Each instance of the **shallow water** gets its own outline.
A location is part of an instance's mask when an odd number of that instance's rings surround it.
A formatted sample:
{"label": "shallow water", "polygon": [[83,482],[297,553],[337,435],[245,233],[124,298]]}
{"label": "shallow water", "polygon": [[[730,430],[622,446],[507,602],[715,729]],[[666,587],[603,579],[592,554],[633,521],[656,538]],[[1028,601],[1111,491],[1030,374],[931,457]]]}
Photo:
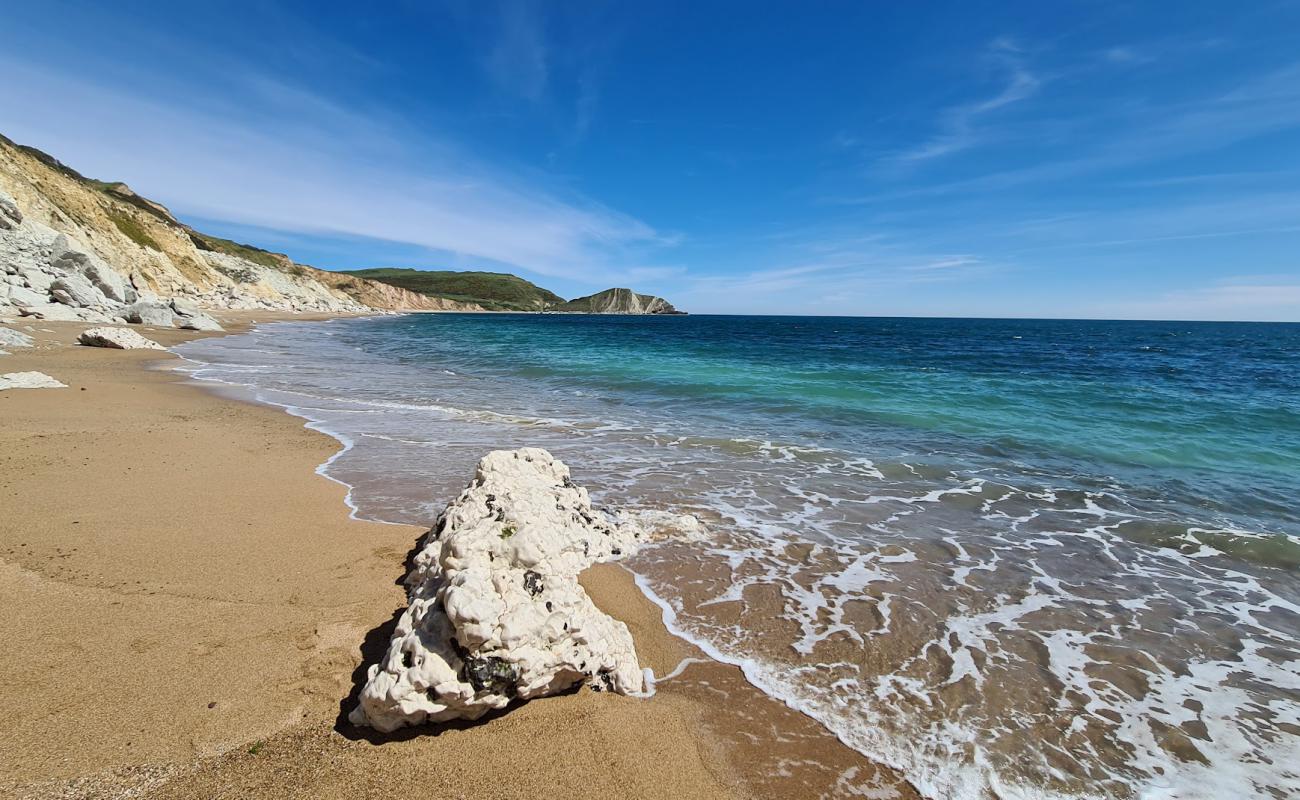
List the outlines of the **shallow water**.
{"label": "shallow water", "polygon": [[412,316],[268,326],[246,335],[203,340],[180,347],[196,377],[243,386],[349,444],[324,470],[349,486],[359,516],[427,523],[489,448],[535,445],[550,448],[609,506],[666,508],[697,513],[711,529],[707,542],[668,543],[644,551],[630,562],[646,588],[673,607],[682,632],[867,755],[896,767],[934,797],[1283,797],[1300,791],[1300,512],[1300,326],[1257,324],[721,317],[658,318],[515,315]]}

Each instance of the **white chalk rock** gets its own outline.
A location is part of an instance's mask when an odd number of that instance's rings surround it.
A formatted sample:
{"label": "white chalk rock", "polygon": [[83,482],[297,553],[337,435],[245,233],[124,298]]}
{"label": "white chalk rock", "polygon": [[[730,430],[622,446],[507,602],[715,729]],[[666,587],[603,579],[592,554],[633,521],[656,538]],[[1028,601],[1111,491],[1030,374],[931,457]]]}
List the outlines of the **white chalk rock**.
{"label": "white chalk rock", "polygon": [[198,316],[204,313],[202,309],[194,302],[185,298],[173,297],[170,302],[171,307],[177,316],[190,317]]}
{"label": "white chalk rock", "polygon": [[2,190],[0,190],[0,230],[10,230],[21,224],[23,220],[23,216],[14,198]]}
{"label": "white chalk rock", "polygon": [[628,627],[597,609],[577,579],[586,566],[632,551],[641,535],[641,528],[616,526],[592,508],[587,491],[571,482],[568,468],[543,449],[492,452],[480,461],[474,481],[447,507],[424,540],[407,580],[409,606],[398,622],[387,653],[370,671],[351,721],[387,732],[405,726],[463,718],[473,719],[513,701],[553,694],[586,680],[595,691],[641,692],[644,682]]}
{"label": "white chalk rock", "polygon": [[100,347],[119,349],[153,349],[162,350],[167,349],[160,344],[147,338],[132,330],[124,328],[106,327],[88,329],[78,336],[78,343],[85,346]]}
{"label": "white chalk rock", "polygon": [[43,373],[34,372],[19,372],[0,375],[0,390],[17,389],[65,388],[66,385]]}
{"label": "white chalk rock", "polygon": [[34,339],[30,336],[21,332],[6,328],[0,328],[0,345],[11,348],[28,348],[34,346]]}
{"label": "white chalk rock", "polygon": [[51,321],[88,321],[85,316],[98,314],[87,309],[79,309],[57,303],[52,304],[20,306],[20,311],[24,316]]}
{"label": "white chalk rock", "polygon": [[53,281],[49,291],[54,299],[66,305],[77,307],[98,307],[107,304],[107,298],[83,275],[72,273]]}
{"label": "white chalk rock", "polygon": [[169,305],[140,301],[126,307],[122,311],[128,321],[136,323],[161,327],[171,327],[175,318]]}
{"label": "white chalk rock", "polygon": [[204,313],[200,312],[192,315],[180,316],[175,317],[176,326],[182,329],[201,331],[223,331],[222,326],[212,317]]}
{"label": "white chalk rock", "polygon": [[136,293],[127,283],[123,276],[86,249],[76,240],[64,234],[60,234],[51,245],[51,267],[66,273],[80,273],[101,293],[109,300],[115,303],[131,303],[136,299]]}
{"label": "white chalk rock", "polygon": [[24,286],[39,294],[49,294],[56,279],[53,273],[41,268],[32,267],[25,270],[21,273]]}
{"label": "white chalk rock", "polygon": [[50,303],[50,299],[46,294],[24,287],[11,285],[9,291],[7,302],[13,305],[21,308],[45,305]]}

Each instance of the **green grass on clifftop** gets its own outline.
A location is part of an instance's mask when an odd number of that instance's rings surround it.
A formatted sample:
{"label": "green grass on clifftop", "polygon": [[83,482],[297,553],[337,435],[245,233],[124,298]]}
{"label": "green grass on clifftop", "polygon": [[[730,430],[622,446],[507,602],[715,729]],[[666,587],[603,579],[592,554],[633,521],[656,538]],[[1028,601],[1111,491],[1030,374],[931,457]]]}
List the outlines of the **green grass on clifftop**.
{"label": "green grass on clifftop", "polygon": [[431,271],[396,268],[377,268],[347,271],[343,273],[382,282],[421,294],[453,300],[476,303],[489,310],[500,311],[536,311],[564,302],[563,298],[528,281],[511,274],[484,272]]}
{"label": "green grass on clifftop", "polygon": [[157,242],[135,218],[115,209],[108,209],[107,214],[118,230],[140,246],[158,251],[162,249]]}
{"label": "green grass on clifftop", "polygon": [[269,268],[285,270],[286,257],[250,245],[238,243],[230,240],[191,231],[190,238],[199,249],[222,253],[240,258]]}

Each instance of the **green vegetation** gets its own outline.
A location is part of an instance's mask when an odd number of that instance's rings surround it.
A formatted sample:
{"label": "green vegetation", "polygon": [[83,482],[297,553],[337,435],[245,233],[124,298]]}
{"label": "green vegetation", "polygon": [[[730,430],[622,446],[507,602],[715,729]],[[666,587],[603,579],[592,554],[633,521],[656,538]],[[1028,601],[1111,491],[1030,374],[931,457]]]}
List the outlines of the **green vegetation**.
{"label": "green vegetation", "polygon": [[287,257],[249,245],[217,237],[190,231],[191,239],[199,249],[231,255],[269,268],[281,270],[285,269]]}
{"label": "green vegetation", "polygon": [[380,268],[348,271],[344,274],[375,280],[425,295],[457,301],[477,303],[486,309],[496,311],[539,311],[564,302],[563,298],[526,280],[510,274],[486,272],[429,271],[393,268]]}
{"label": "green vegetation", "polygon": [[511,525],[505,525],[502,529],[499,535],[501,539],[505,540],[513,536],[517,532],[515,526]]}
{"label": "green vegetation", "polygon": [[[47,166],[64,175],[80,182],[91,182],[85,176],[46,153],[34,147],[19,144],[0,134],[0,142],[24,153],[34,158]],[[93,183],[100,184],[104,182],[94,181]]]}
{"label": "green vegetation", "polygon": [[249,284],[257,282],[257,275],[252,271],[246,268],[234,268],[219,264],[212,264],[213,267],[233,280],[237,283],[245,284]]}
{"label": "green vegetation", "polygon": [[138,245],[161,252],[161,248],[157,242],[141,225],[137,219],[116,209],[108,208],[107,214],[111,220],[120,231]]}
{"label": "green vegetation", "polygon": [[260,740],[255,742],[248,748],[247,752],[252,755],[258,755],[261,751],[264,746],[264,742]]}

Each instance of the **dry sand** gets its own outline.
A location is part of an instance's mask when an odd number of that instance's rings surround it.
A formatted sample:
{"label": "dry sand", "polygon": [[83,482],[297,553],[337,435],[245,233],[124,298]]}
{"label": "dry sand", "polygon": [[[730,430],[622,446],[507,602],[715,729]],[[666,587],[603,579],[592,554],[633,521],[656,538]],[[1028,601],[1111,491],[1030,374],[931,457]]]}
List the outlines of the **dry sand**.
{"label": "dry sand", "polygon": [[[693,664],[648,700],[582,691],[527,703],[478,724],[423,728],[384,738],[339,721],[360,676],[359,664],[381,653],[404,599],[399,583],[405,557],[422,529],[349,520],[342,487],[313,472],[339,445],[277,409],[246,404],[197,388],[164,368],[175,357],[155,351],[116,351],[71,345],[84,324],[36,322],[9,326],[38,336],[39,347],[0,357],[0,372],[42,370],[69,385],[68,389],[0,391],[0,736],[0,797],[371,797],[577,798],[816,797],[831,791],[845,773],[913,797],[910,788],[830,737],[813,722],[756,692],[735,669],[714,663]],[[601,608],[630,624],[643,663],[663,676],[694,651],[664,629],[658,612],[621,567],[606,564],[586,572],[584,583]],[[205,334],[145,329],[142,333],[169,345]],[[274,315],[224,315],[231,328]]]}

